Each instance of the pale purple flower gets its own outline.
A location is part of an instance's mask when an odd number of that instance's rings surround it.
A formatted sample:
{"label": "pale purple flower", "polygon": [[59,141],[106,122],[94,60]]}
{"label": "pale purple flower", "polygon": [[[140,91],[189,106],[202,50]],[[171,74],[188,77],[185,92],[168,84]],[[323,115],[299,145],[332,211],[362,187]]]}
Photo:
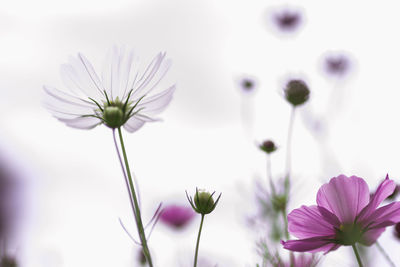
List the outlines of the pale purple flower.
{"label": "pale purple flower", "polygon": [[282,6],[280,7],[272,8],[269,12],[269,16],[270,24],[274,29],[277,33],[284,34],[289,34],[296,33],[300,27],[304,24],[304,13],[301,8],[292,6]]}
{"label": "pale purple flower", "polygon": [[302,253],[301,254],[293,255],[291,257],[292,260],[284,263],[278,263],[277,267],[313,267],[317,266],[318,262],[319,262],[318,258],[315,257],[315,255],[309,255]]}
{"label": "pale purple flower", "polygon": [[352,72],[354,68],[354,61],[352,57],[349,53],[340,51],[329,51],[321,57],[319,65],[322,72],[327,78],[336,79],[343,79],[349,77]]}
{"label": "pale purple flower", "polygon": [[162,222],[174,228],[175,229],[179,229],[187,225],[193,218],[195,214],[192,209],[192,208],[185,206],[175,205],[171,205],[166,207],[162,210],[160,217],[161,222]]}
{"label": "pale purple flower", "polygon": [[286,31],[291,31],[296,29],[299,25],[301,21],[301,16],[299,12],[298,11],[288,10],[284,10],[275,14],[274,18],[277,25],[281,30]]}
{"label": "pale purple flower", "polygon": [[248,75],[244,75],[239,78],[236,80],[237,86],[241,92],[241,93],[246,94],[251,94],[255,92],[258,86],[258,82],[256,78],[252,76]]}
{"label": "pale purple flower", "polygon": [[171,100],[175,89],[174,85],[158,93],[154,93],[158,88],[161,81],[169,69],[170,61],[166,59],[166,53],[159,53],[146,68],[140,69],[133,51],[127,51],[123,48],[113,47],[100,77],[90,63],[80,52],[76,57],[70,57],[69,63],[61,65],[61,76],[68,90],[64,91],[48,86],[43,87],[46,93],[45,106],[56,118],[71,127],[83,129],[90,129],[100,124],[104,124],[111,128],[117,128],[123,126],[127,131],[132,132],[136,131],[146,123],[159,120],[156,116],[165,109]]}
{"label": "pale purple flower", "polygon": [[382,201],[392,194],[396,186],[394,182],[387,177],[379,186],[374,194],[370,198],[368,185],[363,179],[355,176],[348,177],[342,175],[333,178],[319,189],[317,196],[317,205],[309,206],[302,206],[301,208],[293,210],[288,216],[288,224],[289,232],[300,239],[296,240],[282,241],[284,248],[294,251],[305,252],[316,252],[323,251],[327,253],[338,248],[343,245],[353,245],[357,242],[368,246],[373,244],[383,232],[387,226],[393,225],[400,222],[400,202],[394,202],[385,206],[378,208]]}

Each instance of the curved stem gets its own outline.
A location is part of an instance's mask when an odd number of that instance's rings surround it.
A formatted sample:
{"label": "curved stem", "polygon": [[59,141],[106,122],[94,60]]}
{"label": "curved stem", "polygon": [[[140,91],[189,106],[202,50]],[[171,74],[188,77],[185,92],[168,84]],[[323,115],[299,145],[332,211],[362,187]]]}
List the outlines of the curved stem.
{"label": "curved stem", "polygon": [[386,252],[382,246],[381,246],[379,242],[376,242],[376,245],[378,249],[382,254],[385,258],[387,262],[388,262],[390,266],[395,267],[396,267],[396,266],[390,257]]}
{"label": "curved stem", "polygon": [[352,247],[354,252],[357,259],[357,260],[359,267],[363,267],[363,265],[361,261],[361,259],[355,244],[353,244]]}
{"label": "curved stem", "polygon": [[148,246],[141,217],[140,209],[139,206],[135,190],[135,188],[131,174],[126,152],[123,140],[121,128],[118,128],[118,131],[121,147],[123,154],[125,164],[126,172],[133,202],[135,214],[134,213],[138,232],[141,241],[143,252],[150,267],[153,267],[153,265],[150,253]]}
{"label": "curved stem", "polygon": [[203,223],[205,215],[203,214],[202,214],[200,226],[197,239],[195,254],[194,263],[194,267],[198,266],[197,265],[197,262],[199,246],[200,239]]}

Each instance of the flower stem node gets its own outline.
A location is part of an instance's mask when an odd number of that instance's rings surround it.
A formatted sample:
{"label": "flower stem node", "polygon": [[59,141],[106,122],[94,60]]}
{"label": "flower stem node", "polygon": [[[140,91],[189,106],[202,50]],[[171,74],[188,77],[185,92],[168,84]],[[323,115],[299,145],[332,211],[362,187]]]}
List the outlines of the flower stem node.
{"label": "flower stem node", "polygon": [[276,147],[274,142],[270,140],[267,140],[265,141],[260,145],[259,146],[260,149],[268,154],[270,154],[276,150],[277,150],[277,147]]}
{"label": "flower stem node", "polygon": [[294,106],[298,106],[304,104],[309,98],[310,91],[308,87],[304,81],[300,80],[290,80],[287,84],[285,90],[284,88],[284,92],[286,100]]}
{"label": "flower stem node", "polygon": [[198,213],[204,215],[211,213],[215,208],[218,203],[222,193],[218,196],[218,198],[214,202],[213,195],[215,194],[215,190],[212,194],[204,190],[198,190],[196,187],[196,192],[193,198],[188,196],[187,191],[186,194],[188,200],[194,210]]}

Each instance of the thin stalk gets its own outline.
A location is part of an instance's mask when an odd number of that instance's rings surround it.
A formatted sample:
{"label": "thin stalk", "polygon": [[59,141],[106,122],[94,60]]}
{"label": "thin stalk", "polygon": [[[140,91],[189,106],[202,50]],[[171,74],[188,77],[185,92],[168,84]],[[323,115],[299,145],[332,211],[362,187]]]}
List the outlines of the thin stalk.
{"label": "thin stalk", "polygon": [[150,251],[148,247],[146,238],[142,221],[141,216],[141,214],[137,198],[133,181],[128,161],[127,155],[124,144],[121,128],[119,126],[118,131],[120,142],[121,147],[123,154],[125,164],[126,172],[128,177],[129,187],[131,191],[131,196],[132,196],[135,213],[135,218],[138,232],[141,242],[144,256],[146,257],[147,263],[148,263],[150,267],[153,267],[152,259],[151,258]]}
{"label": "thin stalk", "polygon": [[[289,237],[288,227],[287,212],[287,203],[290,190],[291,160],[291,147],[293,131],[293,128],[295,116],[295,106],[293,106],[290,114],[288,130],[287,136],[286,151],[286,171],[284,183],[284,189],[286,200],[285,206],[282,212],[284,222],[285,232],[285,236],[288,241]],[[292,266],[294,262],[294,259],[293,252],[290,252],[290,265]]]}
{"label": "thin stalk", "polygon": [[201,216],[201,221],[198,234],[196,246],[194,261],[194,267],[198,266],[197,265],[197,262],[199,246],[200,239],[203,223],[205,215],[203,213]]}
{"label": "thin stalk", "polygon": [[295,107],[293,107],[290,116],[288,130],[287,136],[286,151],[286,166],[285,171],[286,169],[285,178],[285,187],[286,193],[288,193],[290,180],[291,170],[291,147],[293,131],[293,128],[295,116]]}
{"label": "thin stalk", "polygon": [[270,185],[273,197],[274,195],[275,197],[276,193],[275,186],[274,185],[272,175],[271,158],[271,157],[268,153],[267,155],[267,165],[266,169],[267,171],[267,175]]}
{"label": "thin stalk", "polygon": [[382,246],[381,246],[379,242],[376,242],[376,245],[378,249],[382,254],[386,260],[389,264],[390,266],[395,267],[396,267],[396,266],[390,257],[386,252]]}
{"label": "thin stalk", "polygon": [[355,244],[353,244],[352,247],[354,252],[357,259],[357,260],[359,267],[363,267],[363,265],[361,261],[361,259]]}
{"label": "thin stalk", "polygon": [[113,129],[113,137],[114,143],[116,150],[117,154],[120,164],[124,177],[124,179],[128,193],[130,201],[131,207],[135,217],[136,217],[136,213],[132,195],[132,193],[129,186],[129,181],[126,173],[124,164],[123,164],[119,148],[117,142],[115,133],[115,129]]}

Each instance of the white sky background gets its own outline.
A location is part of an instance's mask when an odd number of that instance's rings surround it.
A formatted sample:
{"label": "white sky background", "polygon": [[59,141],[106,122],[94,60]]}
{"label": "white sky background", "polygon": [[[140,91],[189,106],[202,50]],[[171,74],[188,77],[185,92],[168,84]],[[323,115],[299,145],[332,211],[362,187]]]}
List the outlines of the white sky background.
{"label": "white sky background", "polygon": [[[293,1],[293,5],[304,8],[306,23],[295,37],[280,37],[268,27],[267,9],[283,3],[279,1],[152,0],[148,1],[53,1],[49,0],[27,1],[2,0],[0,10],[0,141],[10,147],[35,170],[33,213],[28,234],[19,252],[27,267],[131,266],[133,246],[117,222],[120,216],[134,233],[127,196],[112,141],[111,131],[104,126],[88,131],[71,129],[54,119],[41,105],[43,83],[63,89],[58,67],[67,61],[68,56],[82,51],[99,71],[107,50],[114,44],[134,47],[146,62],[159,51],[165,50],[174,63],[167,81],[177,83],[176,97],[163,115],[164,122],[145,125],[139,132],[125,135],[129,159],[139,180],[145,218],[149,218],[159,202],[185,202],[184,190],[194,191],[196,186],[224,193],[215,213],[206,217],[199,255],[212,258],[222,266],[253,266],[256,260],[253,236],[243,223],[253,207],[253,183],[256,176],[265,179],[265,159],[254,143],[272,137],[281,148],[274,157],[273,170],[275,175],[283,174],[286,131],[290,108],[280,96],[282,81],[289,75],[297,75],[306,79],[312,92],[310,101],[297,116],[293,144],[293,169],[295,180],[290,210],[304,204],[314,204],[318,187],[333,176],[342,173],[364,177],[373,189],[387,172],[398,181],[400,176],[399,151],[399,74],[400,50],[398,4],[397,0],[367,1]],[[334,105],[334,117],[324,123],[330,127],[324,146],[339,164],[324,169],[324,158],[318,142],[304,126],[301,113],[308,109],[320,115],[329,102],[333,83],[324,77],[318,67],[321,55],[330,50],[344,50],[355,60],[352,77],[339,85],[346,99]],[[159,224],[150,240],[157,266],[178,266],[177,259],[181,258],[182,266],[190,266],[199,221],[195,221],[184,233],[177,235]],[[242,128],[240,113],[241,98],[233,79],[243,73],[248,73],[258,78],[260,86],[253,99],[255,119],[252,136],[246,135]],[[324,266],[355,266],[354,257],[347,246],[324,257]],[[391,229],[387,229],[381,240],[395,261],[400,263],[399,243],[393,240]],[[385,266],[385,262],[373,248],[376,266]]]}

